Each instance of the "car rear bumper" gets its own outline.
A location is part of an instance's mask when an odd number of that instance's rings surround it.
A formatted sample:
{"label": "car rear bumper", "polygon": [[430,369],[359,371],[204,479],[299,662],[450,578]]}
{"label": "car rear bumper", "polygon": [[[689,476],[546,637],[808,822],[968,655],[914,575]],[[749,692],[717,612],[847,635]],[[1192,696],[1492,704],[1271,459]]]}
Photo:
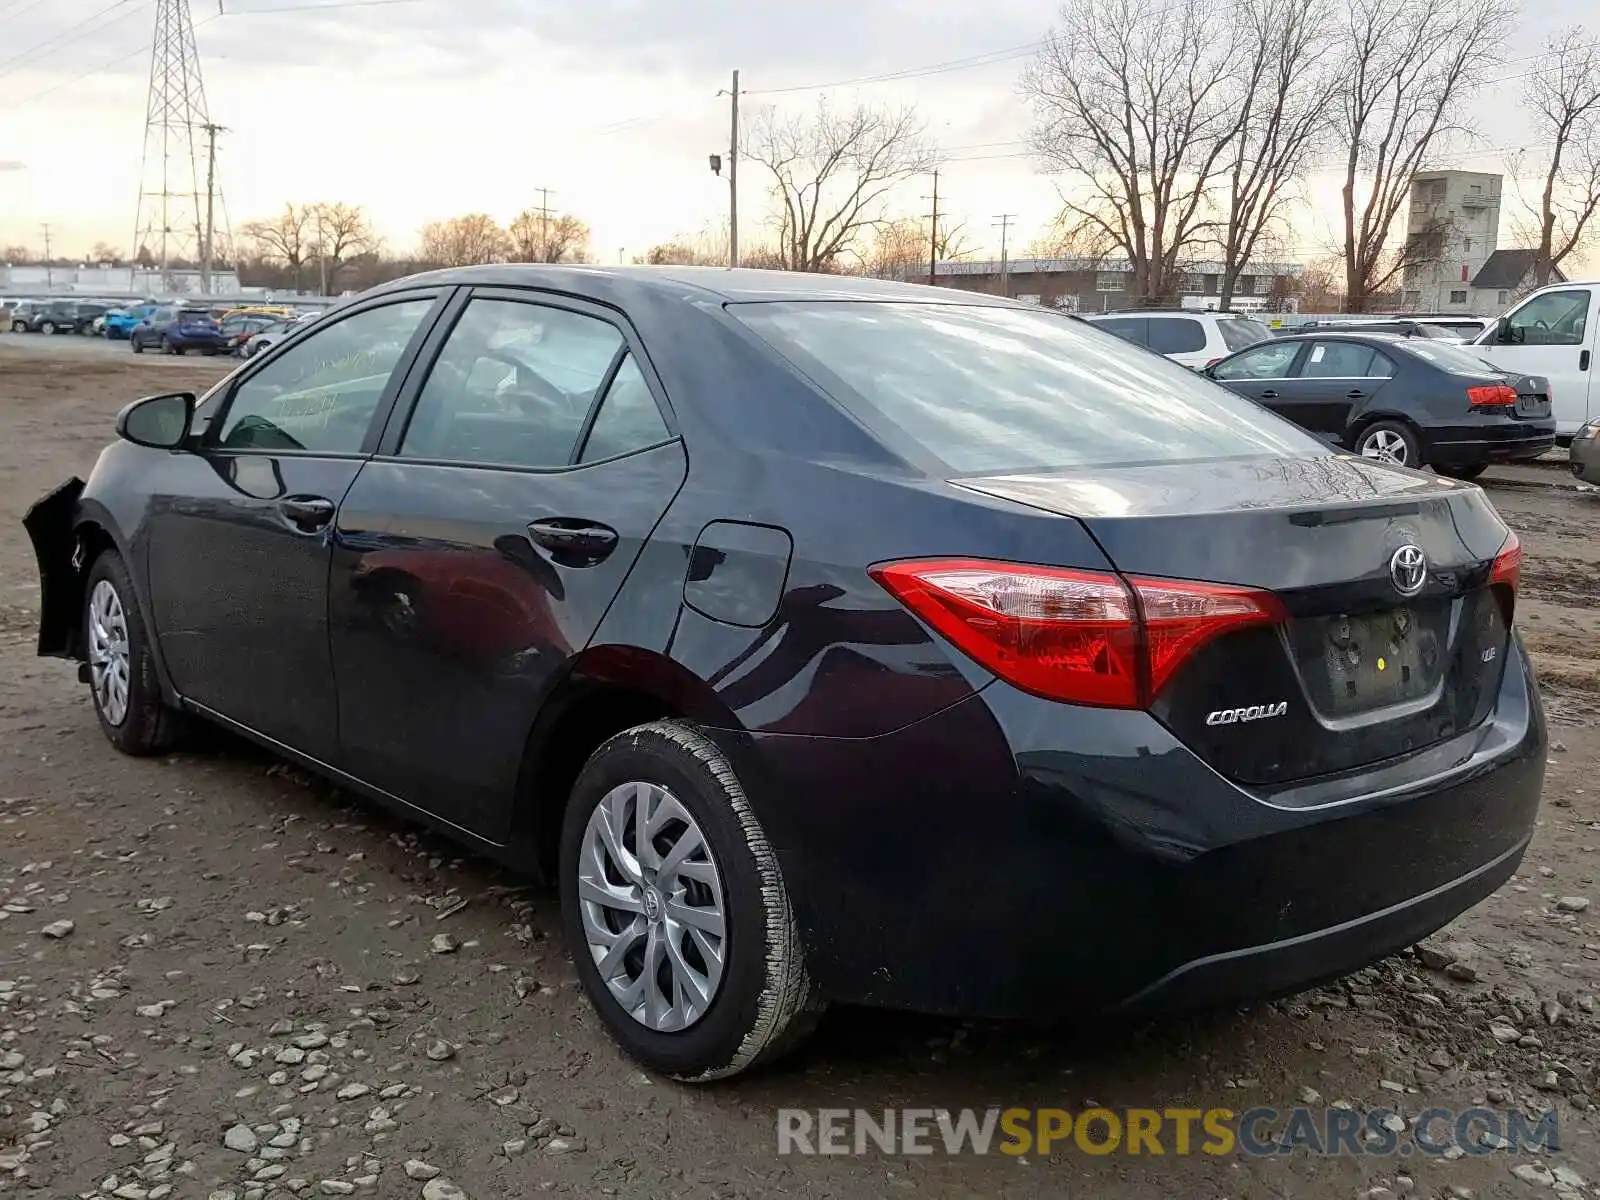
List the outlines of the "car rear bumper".
{"label": "car rear bumper", "polygon": [[1524,422],[1504,419],[1491,424],[1436,428],[1429,431],[1426,440],[1427,460],[1435,465],[1468,466],[1489,462],[1516,461],[1539,457],[1554,447],[1556,432],[1554,421],[1546,420]]}
{"label": "car rear bumper", "polygon": [[1409,945],[1492,892],[1516,869],[1531,836],[1543,780],[1546,731],[1530,666],[1514,638],[1496,709],[1482,727],[1404,760],[1273,795],[1238,787],[1199,760],[1148,714],[1054,706],[995,683],[967,700],[889,736],[852,740],[763,735],[729,740],[780,861],[806,941],[812,975],[825,993],[841,1001],[978,1016],[1041,1016],[1101,1009],[1167,1009],[1292,991],[1345,973]]}

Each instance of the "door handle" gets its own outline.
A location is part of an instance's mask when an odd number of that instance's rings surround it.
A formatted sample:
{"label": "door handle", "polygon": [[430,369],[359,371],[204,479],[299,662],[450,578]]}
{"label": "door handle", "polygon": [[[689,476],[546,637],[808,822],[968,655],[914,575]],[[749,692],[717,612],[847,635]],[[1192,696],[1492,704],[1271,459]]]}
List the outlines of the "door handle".
{"label": "door handle", "polygon": [[279,501],[278,507],[281,514],[290,525],[300,532],[314,533],[328,525],[336,510],[336,506],[331,500],[313,496],[291,496]]}
{"label": "door handle", "polygon": [[549,552],[556,564],[573,567],[593,566],[604,560],[616,549],[619,540],[617,532],[604,524],[580,518],[550,518],[529,523],[528,530],[533,541]]}
{"label": "door handle", "polygon": [[1279,394],[1276,390],[1271,389],[1261,391],[1260,398],[1265,399],[1277,399]]}
{"label": "door handle", "polygon": [[1354,399],[1358,399],[1364,397],[1365,394],[1363,390],[1359,389],[1351,389],[1346,394],[1347,398]]}
{"label": "door handle", "polygon": [[1578,369],[1581,371],[1586,371],[1590,368],[1591,354],[1589,349],[1585,349],[1580,352],[1579,364]]}

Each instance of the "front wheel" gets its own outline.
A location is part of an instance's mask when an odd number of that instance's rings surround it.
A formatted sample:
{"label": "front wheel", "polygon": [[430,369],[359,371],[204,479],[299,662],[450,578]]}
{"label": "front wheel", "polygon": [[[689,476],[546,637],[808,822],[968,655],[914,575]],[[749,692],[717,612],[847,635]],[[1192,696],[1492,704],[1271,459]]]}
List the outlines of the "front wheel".
{"label": "front wheel", "polygon": [[56,325],[52,322],[46,321],[41,323],[40,328],[41,334],[49,336],[55,334],[57,330]]}
{"label": "front wheel", "polygon": [[27,324],[23,321],[12,321],[11,328],[11,333],[18,334],[26,333],[28,329]]}
{"label": "front wheel", "polygon": [[90,671],[91,696],[96,714],[106,738],[121,752],[139,757],[161,753],[171,746],[179,729],[180,715],[163,702],[146,626],[125,565],[115,550],[104,551],[91,567],[86,583],[83,623],[83,642]]}
{"label": "front wheel", "polygon": [[1381,420],[1363,429],[1357,440],[1355,449],[1361,456],[1403,467],[1419,468],[1423,466],[1423,456],[1417,438],[1409,427],[1399,421]]}
{"label": "front wheel", "polygon": [[686,722],[664,721],[625,731],[603,744],[583,767],[564,817],[559,873],[566,938],[583,986],[614,1038],[644,1067],[698,1083],[732,1076],[780,1055],[805,1037],[823,1009],[812,993],[798,930],[776,857],[728,760],[709,738]]}
{"label": "front wheel", "polygon": [[145,347],[143,342],[136,334],[130,337],[130,343],[133,354],[143,354]]}

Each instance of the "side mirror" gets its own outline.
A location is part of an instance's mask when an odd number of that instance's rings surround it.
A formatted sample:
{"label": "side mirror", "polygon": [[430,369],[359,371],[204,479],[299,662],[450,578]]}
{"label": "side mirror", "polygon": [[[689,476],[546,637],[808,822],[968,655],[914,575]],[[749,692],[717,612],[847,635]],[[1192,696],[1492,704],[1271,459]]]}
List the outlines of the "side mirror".
{"label": "side mirror", "polygon": [[197,400],[193,393],[184,392],[151,396],[136,401],[123,408],[116,419],[116,431],[119,437],[137,445],[160,449],[178,449],[188,440]]}
{"label": "side mirror", "polygon": [[1512,328],[1508,317],[1502,316],[1496,322],[1496,333],[1495,340],[1497,344],[1511,344],[1513,340]]}

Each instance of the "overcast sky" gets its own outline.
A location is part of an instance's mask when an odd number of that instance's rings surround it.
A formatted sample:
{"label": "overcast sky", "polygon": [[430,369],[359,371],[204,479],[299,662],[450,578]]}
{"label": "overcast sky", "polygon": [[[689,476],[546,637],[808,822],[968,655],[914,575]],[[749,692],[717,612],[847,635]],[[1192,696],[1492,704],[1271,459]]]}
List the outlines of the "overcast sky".
{"label": "overcast sky", "polygon": [[[223,0],[192,0],[211,118],[224,126],[219,173],[231,224],[269,214],[284,201],[342,200],[367,205],[392,249],[410,248],[423,222],[477,210],[507,222],[549,187],[551,206],[590,222],[596,258],[606,263],[722,217],[728,188],[708,171],[707,156],[727,145],[729,72],[739,66],[749,105],[809,110],[823,93],[842,106],[859,100],[915,103],[947,154],[940,199],[982,250],[998,247],[997,214],[1015,214],[1017,247],[1041,231],[1055,210],[1054,187],[1023,154],[1029,114],[1017,91],[1017,74],[1054,15],[1053,0],[811,0],[807,4],[730,0],[409,0],[378,0],[319,13],[306,8],[341,0]],[[60,253],[83,255],[96,240],[128,246],[134,221],[155,0],[0,0],[0,244],[41,245],[44,221]],[[1490,87],[1474,112],[1479,141],[1450,164],[1499,171],[1505,148],[1530,141],[1515,105],[1519,80]],[[1526,13],[1503,50],[1502,76],[1524,72],[1547,34],[1582,17],[1577,0],[1553,0]],[[1314,180],[1318,208],[1297,230],[1297,256],[1314,253],[1330,238],[1338,185]],[[745,225],[763,215],[765,186],[751,163],[740,183]],[[926,180],[906,186],[894,199],[899,214],[925,213]],[[949,64],[909,78],[818,91],[819,85]]]}

